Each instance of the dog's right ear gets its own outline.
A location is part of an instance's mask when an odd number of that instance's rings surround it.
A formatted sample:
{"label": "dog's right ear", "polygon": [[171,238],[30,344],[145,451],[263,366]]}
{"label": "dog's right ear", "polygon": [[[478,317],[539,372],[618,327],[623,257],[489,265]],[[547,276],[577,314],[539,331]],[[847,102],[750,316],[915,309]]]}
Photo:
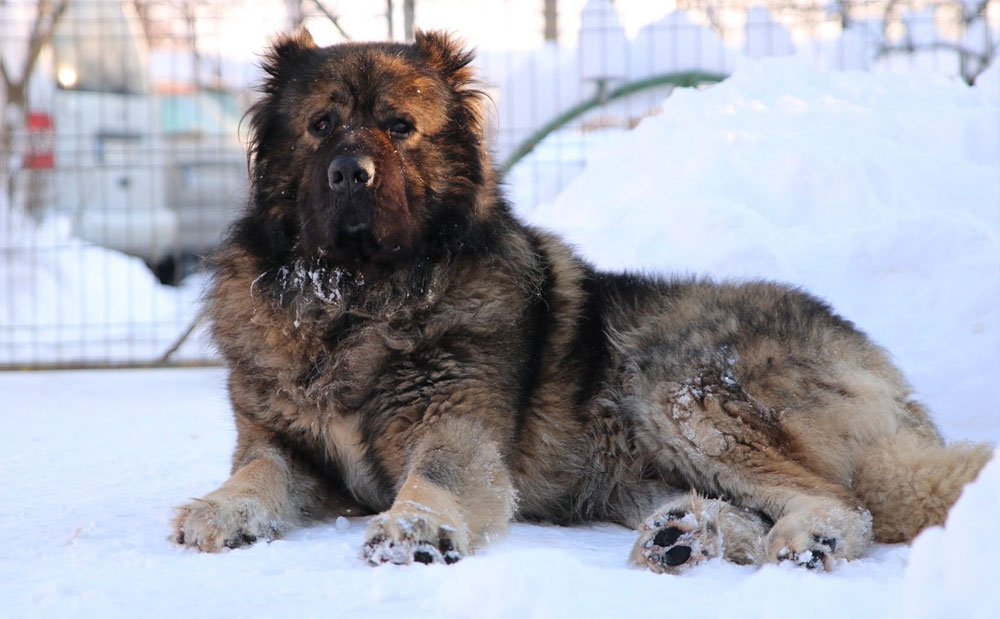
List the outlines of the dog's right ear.
{"label": "dog's right ear", "polygon": [[[299,60],[310,50],[315,49],[317,46],[308,30],[303,26],[288,34],[280,35],[265,55],[261,66],[270,77],[270,82],[276,82],[284,69],[295,64]],[[267,84],[264,90],[268,90]]]}

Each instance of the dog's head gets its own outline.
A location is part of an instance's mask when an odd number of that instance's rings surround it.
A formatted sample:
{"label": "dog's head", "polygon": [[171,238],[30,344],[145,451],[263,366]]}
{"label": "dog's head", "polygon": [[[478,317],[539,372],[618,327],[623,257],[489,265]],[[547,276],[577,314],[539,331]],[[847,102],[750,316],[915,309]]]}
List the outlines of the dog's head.
{"label": "dog's head", "polygon": [[442,33],[418,33],[413,44],[379,43],[343,44],[320,48],[304,30],[278,40],[262,61],[267,77],[262,87],[263,97],[250,109],[252,194],[250,209],[240,226],[239,238],[257,254],[276,263],[295,258],[323,260],[334,265],[391,265],[467,234],[487,202],[484,188],[492,186],[490,165],[484,144],[480,95],[473,87],[472,56]]}

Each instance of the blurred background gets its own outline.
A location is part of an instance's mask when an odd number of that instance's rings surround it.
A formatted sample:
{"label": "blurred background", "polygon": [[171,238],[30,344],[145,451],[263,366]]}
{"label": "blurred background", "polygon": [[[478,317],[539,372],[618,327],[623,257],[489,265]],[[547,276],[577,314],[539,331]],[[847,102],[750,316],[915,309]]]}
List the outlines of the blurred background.
{"label": "blurred background", "polygon": [[198,318],[198,298],[206,278],[198,267],[244,204],[247,185],[244,113],[256,96],[257,58],[276,33],[305,24],[319,44],[371,40],[410,40],[416,28],[450,29],[478,51],[477,65],[490,99],[490,136],[514,206],[523,214],[552,201],[583,169],[590,153],[664,109],[676,87],[710,88],[746,59],[792,55],[816,70],[861,71],[877,74],[930,73],[974,84],[999,53],[1000,0],[364,0],[36,0],[0,0],[0,368],[87,367],[209,364],[216,361]]}

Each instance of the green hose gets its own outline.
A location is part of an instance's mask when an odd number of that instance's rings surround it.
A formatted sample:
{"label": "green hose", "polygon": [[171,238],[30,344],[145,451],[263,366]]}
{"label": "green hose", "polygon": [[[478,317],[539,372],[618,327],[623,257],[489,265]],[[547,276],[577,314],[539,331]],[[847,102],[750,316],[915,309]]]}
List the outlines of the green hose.
{"label": "green hose", "polygon": [[693,87],[703,84],[720,82],[728,76],[719,74],[696,71],[672,73],[653,76],[624,84],[608,92],[603,88],[598,88],[598,94],[575,105],[562,112],[537,130],[523,141],[505,160],[499,168],[501,176],[505,176],[514,165],[533,150],[545,137],[586,113],[609,102],[643,90],[666,85],[672,85],[676,87]]}

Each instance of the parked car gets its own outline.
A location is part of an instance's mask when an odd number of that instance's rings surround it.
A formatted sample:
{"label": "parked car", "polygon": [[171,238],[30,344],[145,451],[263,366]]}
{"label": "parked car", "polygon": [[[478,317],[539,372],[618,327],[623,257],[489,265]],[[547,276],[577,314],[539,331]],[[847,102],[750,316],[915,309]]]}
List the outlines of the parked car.
{"label": "parked car", "polygon": [[52,38],[52,63],[40,63],[36,101],[36,114],[49,114],[52,133],[52,178],[47,197],[53,209],[70,216],[74,234],[81,239],[140,257],[154,267],[170,256],[178,237],[178,215],[166,205],[163,150],[156,127],[158,110],[148,84],[147,53],[140,26],[130,3],[100,2],[70,3]]}
{"label": "parked car", "polygon": [[[175,279],[182,279],[204,256],[216,247],[245,199],[248,179],[245,151],[238,138],[239,123],[243,112],[233,95],[224,91],[200,89],[192,92],[165,94],[159,96],[160,121],[166,156],[166,200],[169,207],[177,215],[178,225],[177,241],[172,255]],[[160,268],[171,266],[165,262]]]}
{"label": "parked car", "polygon": [[242,110],[233,95],[220,90],[200,89],[191,84],[172,85],[168,91],[158,94],[150,84],[148,53],[140,25],[131,4],[100,0],[69,5],[54,34],[49,62],[41,62],[32,83],[32,127],[51,135],[37,141],[51,152],[33,152],[25,163],[36,175],[44,173],[43,209],[68,216],[75,237],[139,257],[166,283],[177,283],[216,245],[244,199],[247,177],[245,152],[237,137]]}

